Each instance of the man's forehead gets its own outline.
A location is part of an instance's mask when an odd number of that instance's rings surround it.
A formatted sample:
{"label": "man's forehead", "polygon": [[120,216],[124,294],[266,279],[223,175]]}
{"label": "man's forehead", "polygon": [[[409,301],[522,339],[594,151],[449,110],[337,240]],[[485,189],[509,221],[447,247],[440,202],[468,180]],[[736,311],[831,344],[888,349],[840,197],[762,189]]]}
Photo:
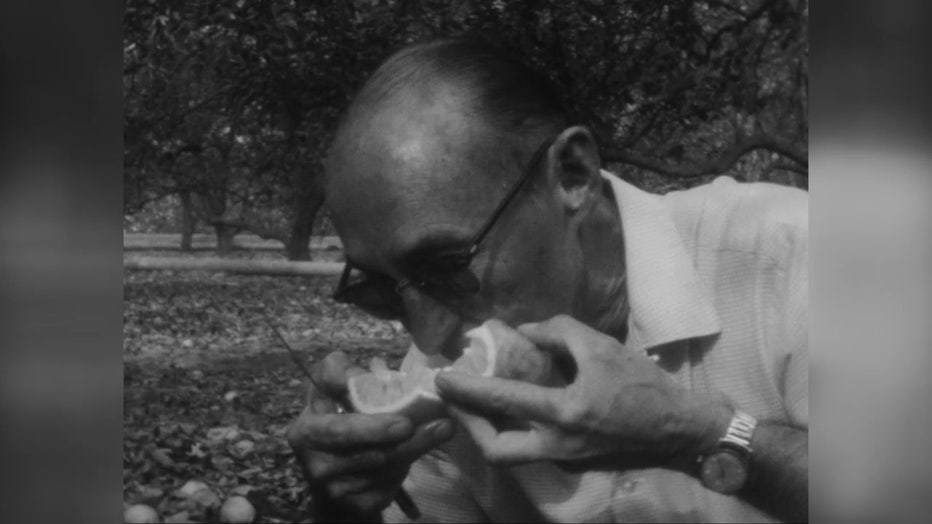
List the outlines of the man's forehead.
{"label": "man's forehead", "polygon": [[456,241],[468,236],[485,210],[490,190],[487,178],[473,171],[469,161],[454,147],[446,146],[433,139],[419,140],[400,140],[395,143],[396,148],[381,155],[358,155],[341,166],[329,188],[331,208],[350,255],[377,250],[384,256],[395,256],[414,247]]}
{"label": "man's forehead", "polygon": [[348,247],[353,245],[376,246],[383,251],[395,251],[401,246],[408,246],[425,236],[437,238],[456,235],[456,231],[475,229],[494,204],[499,192],[494,174],[501,169],[496,151],[502,151],[501,139],[482,119],[464,109],[462,94],[454,88],[440,85],[418,99],[402,96],[355,118],[341,133],[331,152],[328,164],[329,179],[328,198],[335,222]]}
{"label": "man's forehead", "polygon": [[332,158],[328,167],[330,174],[329,195],[334,202],[339,201],[339,206],[350,208],[362,206],[383,205],[391,207],[416,203],[422,206],[441,201],[446,205],[459,200],[471,200],[481,192],[481,187],[487,180],[478,172],[482,169],[473,161],[459,136],[441,133],[407,133],[398,129],[393,135],[360,140],[360,147]]}
{"label": "man's forehead", "polygon": [[356,215],[341,223],[339,231],[343,239],[348,259],[356,265],[377,270],[387,267],[412,267],[427,257],[447,251],[465,247],[472,238],[479,219],[478,214],[466,208],[458,209],[453,206],[423,206],[414,212],[397,212],[387,215],[372,214],[368,220],[361,215]]}

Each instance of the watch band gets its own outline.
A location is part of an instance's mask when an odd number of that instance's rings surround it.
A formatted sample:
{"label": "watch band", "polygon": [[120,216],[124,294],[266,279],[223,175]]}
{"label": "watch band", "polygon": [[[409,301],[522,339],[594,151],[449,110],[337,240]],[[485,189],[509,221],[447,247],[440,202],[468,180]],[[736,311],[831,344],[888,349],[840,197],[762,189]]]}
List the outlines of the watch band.
{"label": "watch band", "polygon": [[724,436],[719,440],[719,446],[734,449],[742,454],[745,458],[749,458],[752,452],[751,443],[752,437],[757,425],[757,419],[750,415],[741,411],[736,410],[732,418]]}
{"label": "watch band", "polygon": [[740,490],[748,479],[751,451],[751,440],[757,424],[757,420],[749,414],[735,410],[724,436],[720,438],[716,449],[707,455],[698,458],[699,476],[704,486],[720,493],[731,494]]}

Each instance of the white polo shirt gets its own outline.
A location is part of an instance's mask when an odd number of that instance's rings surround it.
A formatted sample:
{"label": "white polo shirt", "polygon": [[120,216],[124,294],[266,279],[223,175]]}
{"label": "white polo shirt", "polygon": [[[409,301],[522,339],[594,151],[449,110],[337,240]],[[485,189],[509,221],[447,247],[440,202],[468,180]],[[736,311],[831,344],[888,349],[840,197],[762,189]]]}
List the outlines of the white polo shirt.
{"label": "white polo shirt", "polygon": [[[649,194],[603,171],[616,196],[625,237],[625,259],[630,310],[627,346],[660,354],[659,364],[681,385],[695,392],[716,391],[727,395],[738,408],[761,419],[780,421],[808,429],[808,192],[768,183],[739,183],[725,176],[698,188],[661,195]],[[658,468],[609,472],[568,473],[548,462],[508,467],[490,467],[462,427],[453,439],[415,462],[404,485],[424,514],[423,521],[448,522],[553,521],[576,522],[772,522],[776,520],[738,498],[705,489],[698,480],[683,473]],[[427,363],[426,356],[413,347],[401,367]],[[404,516],[394,504],[383,513],[387,522],[405,522]]]}

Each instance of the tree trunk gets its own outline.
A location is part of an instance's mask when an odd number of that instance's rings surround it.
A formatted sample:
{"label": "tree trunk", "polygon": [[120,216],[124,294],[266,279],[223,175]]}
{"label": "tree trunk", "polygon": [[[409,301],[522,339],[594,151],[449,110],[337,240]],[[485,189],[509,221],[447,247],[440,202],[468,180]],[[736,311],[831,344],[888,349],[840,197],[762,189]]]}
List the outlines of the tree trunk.
{"label": "tree trunk", "polygon": [[312,185],[305,193],[305,197],[299,197],[296,203],[296,215],[291,227],[290,235],[286,247],[286,255],[289,260],[311,260],[310,239],[312,235],[314,222],[324,201],[324,193]]}
{"label": "tree trunk", "polygon": [[215,224],[214,227],[217,239],[217,254],[222,256],[227,255],[232,252],[234,245],[234,238],[240,229],[221,224]]}
{"label": "tree trunk", "polygon": [[182,228],[181,249],[184,253],[192,250],[192,240],[194,232],[196,228],[196,220],[193,213],[191,195],[189,191],[181,191],[180,196],[182,211]]}
{"label": "tree trunk", "polygon": [[288,242],[286,246],[286,255],[288,260],[297,261],[304,261],[311,260],[310,247],[310,239],[313,227],[301,224],[296,221],[292,226]]}
{"label": "tree trunk", "polygon": [[239,227],[225,223],[225,217],[227,208],[226,193],[226,188],[215,188],[205,195],[206,202],[211,219],[209,223],[213,226],[217,241],[217,254],[223,256],[229,254],[233,249],[233,239],[242,229]]}

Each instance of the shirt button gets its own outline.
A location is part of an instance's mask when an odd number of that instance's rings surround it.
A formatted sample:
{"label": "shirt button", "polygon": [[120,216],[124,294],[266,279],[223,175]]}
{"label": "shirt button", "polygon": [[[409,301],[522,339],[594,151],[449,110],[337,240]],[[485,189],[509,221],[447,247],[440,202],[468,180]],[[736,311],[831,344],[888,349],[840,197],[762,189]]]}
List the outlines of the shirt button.
{"label": "shirt button", "polygon": [[626,493],[631,493],[635,491],[639,483],[638,479],[628,479],[622,484],[622,488]]}

